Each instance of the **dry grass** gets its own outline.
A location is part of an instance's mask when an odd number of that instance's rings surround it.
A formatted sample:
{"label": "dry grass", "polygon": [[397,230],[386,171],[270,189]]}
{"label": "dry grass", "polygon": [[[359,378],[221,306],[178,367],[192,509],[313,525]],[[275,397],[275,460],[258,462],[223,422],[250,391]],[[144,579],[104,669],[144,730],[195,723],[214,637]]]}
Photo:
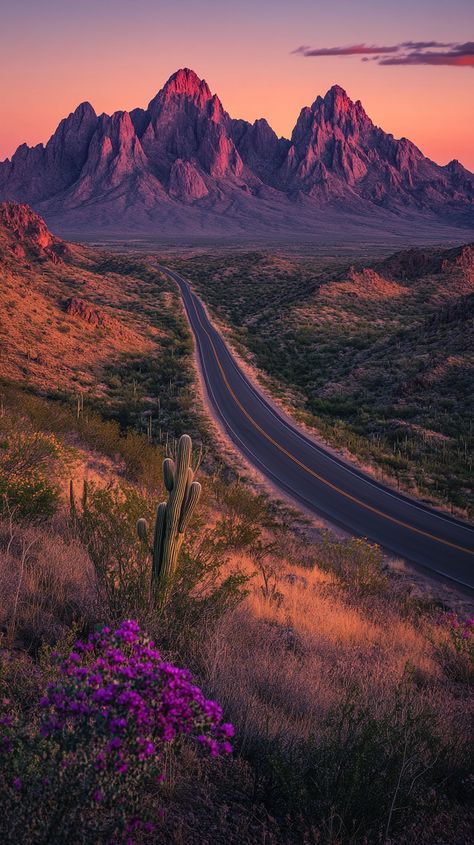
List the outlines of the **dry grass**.
{"label": "dry grass", "polygon": [[422,702],[433,704],[439,710],[440,724],[447,735],[455,728],[455,721],[463,712],[466,717],[466,704],[446,683],[429,637],[441,636],[429,622],[418,623],[405,618],[382,597],[357,608],[331,575],[315,568],[280,566],[277,586],[281,598],[278,603],[264,598],[258,577],[254,579],[248,598],[234,613],[222,619],[206,645],[205,673],[213,693],[224,704],[238,727],[238,736],[244,747],[262,736],[282,738],[290,744],[317,733],[319,724],[352,690],[357,690],[358,701],[377,717],[387,711],[405,681],[413,682],[414,695]]}
{"label": "dry grass", "polygon": [[33,653],[43,643],[53,644],[73,625],[86,626],[98,613],[95,579],[91,562],[84,549],[76,540],[63,537],[52,529],[32,526],[22,527],[10,521],[1,521],[0,526],[0,592],[2,599],[0,610],[0,626],[8,646],[23,648]]}
{"label": "dry grass", "polygon": [[[385,594],[358,599],[332,575],[313,564],[318,551],[299,541],[284,548],[288,556],[270,556],[266,563],[276,589],[271,600],[264,595],[261,569],[255,572],[255,558],[237,550],[228,555],[228,567],[254,573],[247,598],[233,611],[195,632],[193,661],[206,691],[222,703],[227,717],[235,724],[239,754],[234,763],[213,769],[191,752],[184,771],[179,756],[170,758],[169,780],[162,799],[168,809],[157,842],[231,843],[326,843],[330,845],[363,841],[363,828],[374,831],[373,809],[361,807],[357,833],[351,834],[340,796],[334,795],[334,808],[317,810],[314,821],[306,824],[289,803],[287,821],[280,817],[277,803],[298,800],[290,782],[276,780],[281,796],[271,785],[273,754],[287,756],[290,781],[305,776],[313,746],[335,748],[319,775],[327,778],[332,798],[331,779],[345,757],[330,717],[357,702],[357,711],[344,728],[351,743],[357,732],[357,712],[365,711],[374,722],[375,742],[385,741],[376,732],[396,712],[387,760],[399,753],[397,733],[414,714],[417,719],[428,705],[435,717],[436,741],[452,749],[453,759],[462,758],[471,707],[464,691],[446,679],[429,638],[434,630],[428,622],[405,618]],[[5,521],[0,526],[0,591],[4,599],[0,619],[6,645],[19,656],[6,668],[20,699],[27,700],[37,668],[24,654],[36,655],[44,644],[51,644],[102,619],[91,562],[80,543],[69,536],[66,523],[60,515],[48,527],[19,527]],[[416,774],[432,764],[416,744],[409,750]],[[361,801],[369,800],[365,780],[370,772],[361,771]],[[465,830],[470,820],[460,808],[458,829]],[[393,789],[391,775],[381,768],[377,775]],[[386,807],[382,808],[382,825],[391,824]],[[220,515],[211,503],[209,511],[215,521]],[[448,845],[436,827],[437,842]],[[236,837],[236,823],[243,838]]]}

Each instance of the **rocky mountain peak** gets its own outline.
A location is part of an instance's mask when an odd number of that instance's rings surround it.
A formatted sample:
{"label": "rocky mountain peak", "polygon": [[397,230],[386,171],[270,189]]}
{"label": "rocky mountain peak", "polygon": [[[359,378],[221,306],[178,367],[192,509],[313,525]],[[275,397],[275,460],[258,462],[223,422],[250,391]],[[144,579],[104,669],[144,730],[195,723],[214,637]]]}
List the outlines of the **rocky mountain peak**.
{"label": "rocky mountain peak", "polygon": [[360,100],[354,101],[349,97],[344,89],[338,85],[334,85],[328,91],[324,97],[319,96],[311,106],[311,110],[315,116],[319,124],[324,124],[332,127],[339,126],[349,132],[356,132],[362,129],[369,129],[373,126],[372,122],[365,112]]}
{"label": "rocky mountain peak", "polygon": [[81,120],[85,118],[96,118],[97,116],[95,111],[92,105],[87,101],[83,101],[85,102],[80,103],[75,110],[69,117],[73,116]]}
{"label": "rocky mountain peak", "polygon": [[168,80],[164,86],[150,102],[148,106],[148,110],[152,116],[168,104],[184,99],[191,101],[200,108],[204,108],[207,102],[212,99],[212,94],[205,80],[201,80],[194,71],[188,68],[183,68],[174,73]]}
{"label": "rocky mountain peak", "polygon": [[428,159],[406,138],[398,140],[373,124],[359,101],[353,101],[341,86],[335,85],[302,110],[290,139],[279,138],[263,117],[253,123],[231,118],[205,81],[189,68],[182,68],[173,74],[147,107],[98,116],[86,101],[60,123],[47,145],[21,146],[9,161],[0,162],[0,198],[28,202],[61,227],[66,219],[74,231],[102,226],[154,230],[154,226],[181,227],[235,227],[253,232],[254,225],[273,232],[276,225],[301,231],[300,211],[311,234],[322,208],[335,203],[349,215],[359,215],[361,210],[384,219],[389,212],[436,216],[464,227],[471,225],[474,218],[474,176],[455,161],[443,168]]}

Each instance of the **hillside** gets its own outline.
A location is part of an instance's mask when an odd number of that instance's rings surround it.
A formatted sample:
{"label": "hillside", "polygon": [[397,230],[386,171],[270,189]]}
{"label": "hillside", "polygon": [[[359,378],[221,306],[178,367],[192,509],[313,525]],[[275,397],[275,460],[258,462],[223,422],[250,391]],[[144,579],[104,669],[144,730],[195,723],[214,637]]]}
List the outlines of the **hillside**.
{"label": "hillside", "polygon": [[[147,414],[152,413],[156,422],[179,434],[183,421],[193,417],[188,389],[191,382],[191,343],[176,292],[145,257],[123,257],[68,243],[52,235],[41,218],[25,205],[4,202],[0,207],[0,337],[2,356],[1,378],[27,385],[33,391],[52,396],[82,398],[121,420],[140,420],[145,424]],[[159,411],[165,395],[167,400],[167,413]]]}
{"label": "hillside", "polygon": [[[81,842],[126,841],[142,845],[189,842],[193,845],[299,845],[303,841],[336,845],[360,845],[389,836],[394,845],[471,844],[469,723],[472,716],[472,620],[465,618],[470,604],[448,589],[427,586],[399,567],[388,566],[381,549],[360,538],[342,540],[305,522],[297,513],[257,492],[241,467],[237,474],[216,444],[198,402],[189,335],[176,294],[145,257],[113,255],[64,242],[26,205],[0,205],[2,353],[0,396],[0,836],[5,845],[62,845],[81,830]],[[431,297],[433,305],[423,319],[427,337],[438,331],[462,353],[462,333],[453,327],[471,321],[472,248],[447,251],[398,254],[371,267],[333,271],[324,279],[309,271],[314,258],[240,253],[215,260],[206,296],[223,295],[221,313],[239,314],[249,336],[265,312],[267,361],[277,354],[287,384],[306,371],[288,344],[303,320],[315,327],[325,308],[335,328],[367,308],[371,322],[385,320],[394,302]],[[194,462],[203,494],[186,530],[178,564],[163,601],[151,589],[150,547],[137,536],[137,517],[154,520],[157,503],[170,493],[163,480],[163,456],[175,453],[175,437],[184,430],[195,439]],[[162,715],[175,713],[167,698],[152,725],[153,746],[136,743],[134,705],[139,725],[148,689],[160,700],[161,687],[148,681],[153,636],[160,668],[177,688],[180,665],[192,668],[194,705],[201,699],[195,684],[220,704],[227,734],[236,733],[225,754],[205,745],[206,718],[173,742],[161,733]],[[109,649],[86,685],[79,663],[89,643],[142,628],[145,663]],[[111,672],[124,696],[116,699],[126,717],[109,723],[115,735],[103,731],[108,705],[88,722],[84,700],[109,701]],[[68,719],[44,723],[47,696],[61,710],[75,693]],[[192,257],[195,273],[212,266],[212,256]],[[63,697],[60,662],[67,667],[67,694]],[[130,698],[138,664],[145,671]],[[286,298],[293,303],[286,316],[280,305]],[[96,688],[103,671],[107,690]],[[206,713],[222,713],[213,702]]]}
{"label": "hillside", "polygon": [[125,236],[131,232],[154,239],[195,238],[281,238],[325,241],[354,240],[409,242],[466,239],[466,230],[474,226],[474,176],[455,160],[442,167],[429,160],[406,137],[398,140],[374,125],[359,101],[355,102],[337,85],[302,109],[290,139],[279,138],[263,118],[251,123],[230,117],[204,80],[188,69],[177,70],[145,108],[99,115],[85,102],[61,122],[45,146],[20,146],[10,160],[0,163],[0,198],[30,203],[58,232],[102,237]]}
{"label": "hillside", "polygon": [[473,332],[474,248],[471,244],[450,249],[411,249],[374,262],[363,259],[349,266],[336,257],[280,251],[273,253],[252,252],[200,253],[168,259],[191,281],[230,333],[241,354],[259,373],[267,387],[297,416],[332,444],[407,491],[432,501],[473,512],[472,474],[474,449],[472,422],[474,407],[474,336]]}

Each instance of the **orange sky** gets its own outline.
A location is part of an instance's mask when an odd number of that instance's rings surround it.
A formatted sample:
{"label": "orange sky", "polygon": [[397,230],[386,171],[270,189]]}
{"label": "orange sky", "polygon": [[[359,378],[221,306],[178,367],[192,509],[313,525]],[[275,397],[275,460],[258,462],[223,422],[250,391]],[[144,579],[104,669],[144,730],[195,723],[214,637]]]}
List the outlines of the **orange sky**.
{"label": "orange sky", "polygon": [[213,0],[80,0],[50,0],[42,5],[33,0],[16,0],[2,16],[0,39],[0,159],[10,155],[21,141],[33,144],[47,140],[60,120],[85,99],[99,112],[145,106],[174,70],[187,65],[207,80],[232,116],[253,120],[264,115],[277,132],[289,136],[301,107],[310,103],[337,81],[354,100],[360,98],[370,117],[387,132],[411,138],[428,156],[443,164],[455,157],[474,171],[474,68],[467,66],[386,66],[356,56],[305,58],[290,52],[302,44],[326,48],[351,44],[392,44],[409,40],[474,41],[474,5],[471,0],[453,0],[449,6],[439,0],[398,0],[397,4],[387,0],[371,0],[357,4],[350,0],[295,0],[290,4],[281,0],[242,0],[234,6]]}

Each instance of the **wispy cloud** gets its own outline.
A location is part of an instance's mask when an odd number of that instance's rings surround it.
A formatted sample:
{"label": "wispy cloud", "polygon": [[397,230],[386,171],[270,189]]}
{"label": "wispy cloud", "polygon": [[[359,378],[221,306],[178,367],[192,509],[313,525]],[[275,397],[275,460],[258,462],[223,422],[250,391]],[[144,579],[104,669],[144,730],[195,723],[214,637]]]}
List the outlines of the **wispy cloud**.
{"label": "wispy cloud", "polygon": [[388,66],[403,65],[448,65],[458,67],[474,67],[474,42],[456,43],[446,43],[433,41],[408,41],[393,45],[379,45],[357,44],[324,48],[313,48],[304,44],[291,52],[306,57],[333,57],[356,56],[360,57],[362,61],[374,61],[380,65]]}
{"label": "wispy cloud", "polygon": [[465,67],[474,67],[474,42],[465,42],[467,43],[454,45],[452,49],[444,50],[422,50],[414,49],[404,54],[381,57],[378,63],[382,65],[425,65]]}
{"label": "wispy cloud", "polygon": [[368,55],[393,53],[397,51],[399,45],[391,46],[369,46],[362,43],[357,45],[342,46],[327,48],[311,48],[307,46],[302,46],[292,51],[295,54],[300,54],[306,57],[341,56],[356,55]]}

